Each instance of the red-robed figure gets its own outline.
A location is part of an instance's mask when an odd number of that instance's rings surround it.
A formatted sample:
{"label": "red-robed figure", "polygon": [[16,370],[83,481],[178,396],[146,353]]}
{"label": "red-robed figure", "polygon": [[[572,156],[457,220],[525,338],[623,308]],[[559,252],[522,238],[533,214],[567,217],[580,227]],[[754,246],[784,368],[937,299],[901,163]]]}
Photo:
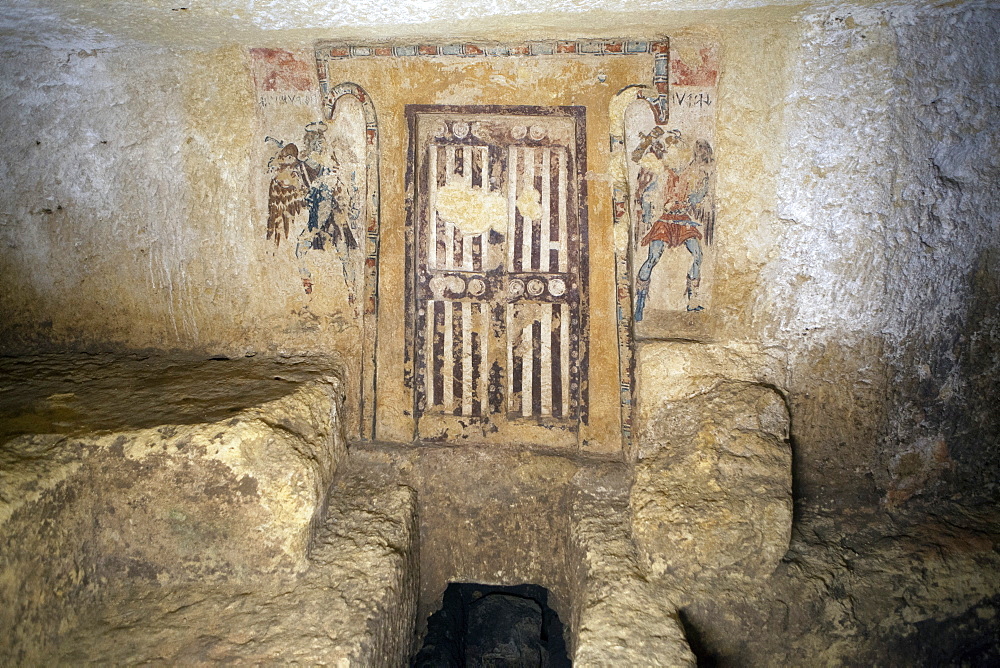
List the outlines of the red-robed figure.
{"label": "red-robed figure", "polygon": [[683,244],[692,255],[692,264],[687,274],[686,294],[689,300],[688,311],[699,311],[703,308],[696,303],[692,304],[691,299],[700,282],[700,269],[703,255],[701,246],[702,234],[698,229],[699,223],[693,220],[691,212],[692,204],[675,200],[668,206],[664,207],[664,211],[642,239],[640,245],[649,247],[648,256],[638,272],[636,303],[634,318],[641,322],[649,287],[652,271],[666,248],[678,248]]}
{"label": "red-robed figure", "polygon": [[[712,169],[714,158],[710,144],[704,140],[696,141],[690,162],[672,168],[662,164],[666,148],[657,152],[657,141],[653,140],[648,148],[640,146],[636,153],[645,152],[638,160],[640,167],[636,200],[640,207],[639,219],[649,226],[639,245],[648,248],[648,254],[637,274],[634,320],[641,321],[648,296],[652,272],[666,250],[684,246],[690,253],[692,261],[686,277],[685,293],[688,311],[702,311],[698,294],[703,256],[702,242],[711,244],[714,221],[714,207],[712,201]],[[652,220],[656,210],[654,189],[659,181],[667,199],[657,219]],[[671,148],[680,145],[679,132],[672,140]]]}
{"label": "red-robed figure", "polygon": [[703,239],[702,235],[697,229],[694,222],[689,214],[689,206],[675,200],[669,210],[663,213],[659,219],[655,221],[652,227],[641,241],[641,246],[647,246],[653,241],[663,241],[667,248],[676,248],[691,239]]}

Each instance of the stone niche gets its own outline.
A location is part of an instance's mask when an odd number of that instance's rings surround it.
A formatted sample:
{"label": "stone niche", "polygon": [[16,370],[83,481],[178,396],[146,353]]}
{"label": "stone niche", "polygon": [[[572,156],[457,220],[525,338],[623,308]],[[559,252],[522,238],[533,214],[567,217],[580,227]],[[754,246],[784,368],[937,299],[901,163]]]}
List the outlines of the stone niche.
{"label": "stone niche", "polygon": [[[676,318],[697,318],[710,309],[715,225],[715,104],[719,49],[708,35],[670,39],[378,47],[320,43],[312,53],[263,48],[246,51],[255,93],[256,237],[269,270],[279,272],[275,292],[329,335],[323,355],[189,361],[178,373],[174,357],[101,358],[92,373],[78,356],[40,358],[11,370],[49,369],[14,413],[5,452],[5,496],[3,578],[12,606],[4,623],[17,631],[9,655],[14,661],[334,661],[344,665],[405,664],[451,582],[545,586],[567,629],[566,644],[579,663],[694,665],[677,607],[715,579],[767,577],[787,547],[791,517],[787,414],[779,395],[751,382],[717,384],[692,397],[678,392],[648,409],[642,433],[632,434],[635,387],[665,398],[671,389],[633,376],[636,337],[666,336]],[[110,396],[118,378],[137,398],[132,414],[84,418],[101,400],[85,391],[65,392],[64,365]],[[171,406],[153,410],[159,395]]]}
{"label": "stone niche", "polygon": [[[716,215],[716,116],[720,55],[715,35],[695,32],[650,40],[541,41],[506,44],[373,45],[321,42],[312,53],[263,49],[250,51],[258,94],[260,193],[266,200],[275,263],[314,255],[339,257],[362,342],[357,434],[381,443],[417,443],[421,447],[359,446],[357,475],[415,489],[421,528],[419,629],[439,603],[449,581],[545,585],[577,640],[600,646],[616,634],[641,636],[658,623],[677,626],[675,607],[664,602],[637,631],[607,620],[606,615],[637,616],[655,592],[644,580],[656,578],[682,592],[715,576],[768,576],[788,546],[791,522],[791,464],[785,407],[779,394],[750,383],[693,397],[676,394],[676,407],[690,422],[673,436],[662,416],[646,424],[645,445],[633,437],[635,339],[708,334],[712,307],[715,238],[726,218]],[[341,273],[300,271],[287,279],[313,298]],[[601,609],[598,590],[620,586],[631,592],[613,609]],[[703,430],[698,420],[731,401],[731,411]],[[662,650],[683,652],[679,634],[664,636]],[[650,399],[670,390],[649,378],[645,386]],[[607,537],[588,531],[595,517],[609,523]],[[695,510],[680,522],[675,510],[686,505]],[[742,436],[750,424],[759,425],[759,437]],[[285,196],[299,188],[302,205]]]}

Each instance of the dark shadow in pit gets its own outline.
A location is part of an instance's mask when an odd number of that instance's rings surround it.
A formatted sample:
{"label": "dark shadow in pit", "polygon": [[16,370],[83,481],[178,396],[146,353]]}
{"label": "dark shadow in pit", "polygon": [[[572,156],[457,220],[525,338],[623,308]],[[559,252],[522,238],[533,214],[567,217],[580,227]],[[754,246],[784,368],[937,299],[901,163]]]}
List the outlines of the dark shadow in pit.
{"label": "dark shadow in pit", "polygon": [[548,590],[538,585],[496,586],[467,583],[450,583],[445,591],[441,609],[429,616],[424,644],[411,663],[412,668],[524,668],[531,667],[562,668],[571,666],[565,642],[563,625],[555,611],[548,606]]}
{"label": "dark shadow in pit", "polygon": [[719,659],[708,647],[701,632],[695,627],[687,613],[683,609],[678,611],[678,617],[682,627],[686,639],[690,647],[696,658],[698,668],[715,668],[720,665]]}

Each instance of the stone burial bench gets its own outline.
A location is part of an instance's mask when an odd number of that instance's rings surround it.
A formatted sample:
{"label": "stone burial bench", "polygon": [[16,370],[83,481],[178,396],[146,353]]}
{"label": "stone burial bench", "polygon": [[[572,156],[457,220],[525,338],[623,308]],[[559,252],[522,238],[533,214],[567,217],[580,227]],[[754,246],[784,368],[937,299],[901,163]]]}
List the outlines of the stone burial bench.
{"label": "stone burial bench", "polygon": [[644,571],[651,579],[671,584],[685,601],[699,592],[710,592],[722,586],[743,587],[770,577],[789,548],[793,523],[792,457],[789,410],[781,393],[765,381],[773,362],[756,350],[729,346],[668,342],[644,343],[639,368],[639,403],[636,413],[636,441],[631,456],[634,468],[629,501],[632,533]]}
{"label": "stone burial bench", "polygon": [[347,453],[341,426],[343,400],[337,379],[306,381],[281,398],[248,408],[222,421],[80,435],[20,435],[0,445],[0,601],[0,665],[34,665],[54,663],[165,664],[302,662],[347,665],[399,664],[409,656],[417,584],[414,492],[402,486],[371,488],[355,483],[330,486]]}

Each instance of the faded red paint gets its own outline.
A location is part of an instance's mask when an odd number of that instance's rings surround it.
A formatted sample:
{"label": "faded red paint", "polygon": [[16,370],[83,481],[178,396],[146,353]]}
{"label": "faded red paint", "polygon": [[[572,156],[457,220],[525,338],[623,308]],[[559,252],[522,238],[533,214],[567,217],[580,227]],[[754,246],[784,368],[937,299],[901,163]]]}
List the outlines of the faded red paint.
{"label": "faded red paint", "polygon": [[715,49],[711,47],[706,47],[699,50],[700,63],[689,63],[680,59],[676,51],[671,54],[671,76],[673,85],[686,86],[699,86],[708,87],[715,86],[718,78],[718,66]]}
{"label": "faded red paint", "polygon": [[253,63],[254,78],[258,90],[265,91],[277,91],[281,92],[310,90],[313,86],[313,63],[299,59],[292,53],[283,49],[261,48],[252,48],[250,52]]}

